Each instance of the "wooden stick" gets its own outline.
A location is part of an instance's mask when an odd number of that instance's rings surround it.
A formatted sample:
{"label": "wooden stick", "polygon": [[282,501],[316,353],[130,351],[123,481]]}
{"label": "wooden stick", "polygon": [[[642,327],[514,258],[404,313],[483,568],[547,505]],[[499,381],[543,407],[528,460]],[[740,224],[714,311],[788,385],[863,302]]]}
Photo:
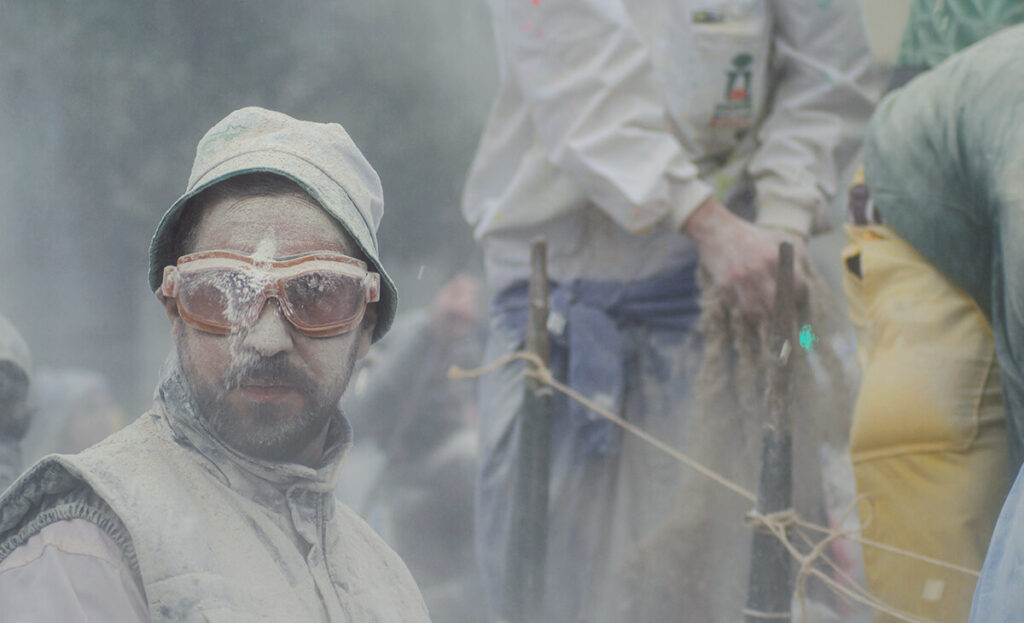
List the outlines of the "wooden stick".
{"label": "wooden stick", "polygon": [[[765,515],[789,510],[792,497],[792,441],[790,429],[789,396],[789,358],[794,342],[795,312],[793,246],[789,243],[781,243],[779,249],[779,257],[770,345],[772,358],[767,371],[766,410],[763,437],[762,465],[756,510]],[[791,559],[784,546],[777,538],[760,529],[753,536],[747,606],[745,617],[746,623],[789,621],[792,595]]]}
{"label": "wooden stick", "polygon": [[[532,623],[542,620],[546,565],[550,454],[550,434],[553,403],[552,389],[530,378],[526,383],[523,405],[519,421],[518,456],[514,501],[511,512],[502,613],[503,619],[512,623]],[[547,324],[549,308],[545,241],[539,240],[533,243],[531,250],[531,275],[529,293],[529,316],[527,326],[527,349],[548,365],[549,347]]]}

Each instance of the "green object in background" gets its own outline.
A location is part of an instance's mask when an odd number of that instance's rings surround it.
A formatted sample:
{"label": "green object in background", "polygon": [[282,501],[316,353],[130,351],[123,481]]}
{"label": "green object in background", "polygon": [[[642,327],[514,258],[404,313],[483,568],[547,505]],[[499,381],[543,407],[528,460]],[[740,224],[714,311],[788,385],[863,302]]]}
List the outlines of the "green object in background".
{"label": "green object in background", "polygon": [[819,338],[813,333],[811,325],[807,324],[802,326],[799,335],[799,342],[801,347],[808,351],[813,351],[814,345],[818,342]]}
{"label": "green object in background", "polygon": [[1024,0],[913,0],[902,40],[897,65],[904,66],[933,67],[954,53],[1005,27],[1024,21]]}

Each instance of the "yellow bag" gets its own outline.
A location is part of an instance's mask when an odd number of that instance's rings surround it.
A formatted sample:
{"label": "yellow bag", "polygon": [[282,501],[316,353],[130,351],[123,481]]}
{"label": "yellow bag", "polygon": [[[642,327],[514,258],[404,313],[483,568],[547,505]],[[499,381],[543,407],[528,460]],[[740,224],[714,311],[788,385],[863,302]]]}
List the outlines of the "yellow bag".
{"label": "yellow bag", "polygon": [[[991,328],[975,302],[931,267],[921,255],[886,226],[847,226],[849,242],[843,253],[844,287],[857,337],[862,380],[851,432],[851,453],[858,492],[870,498],[860,509],[864,537],[909,551],[979,570],[1002,502],[1008,490],[1007,443],[999,374]],[[863,551],[869,590],[888,605],[936,621],[967,621],[976,577],[865,545]],[[874,621],[895,620],[879,614]]]}

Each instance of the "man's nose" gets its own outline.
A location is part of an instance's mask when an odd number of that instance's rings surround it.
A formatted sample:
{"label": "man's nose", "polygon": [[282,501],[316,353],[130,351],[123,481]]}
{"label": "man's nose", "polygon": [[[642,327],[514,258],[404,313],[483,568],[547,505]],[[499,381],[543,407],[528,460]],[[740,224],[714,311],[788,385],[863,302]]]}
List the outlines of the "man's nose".
{"label": "man's nose", "polygon": [[267,300],[254,324],[244,334],[243,345],[254,350],[265,358],[290,350],[294,346],[293,342],[290,323],[284,315],[277,300],[272,298]]}

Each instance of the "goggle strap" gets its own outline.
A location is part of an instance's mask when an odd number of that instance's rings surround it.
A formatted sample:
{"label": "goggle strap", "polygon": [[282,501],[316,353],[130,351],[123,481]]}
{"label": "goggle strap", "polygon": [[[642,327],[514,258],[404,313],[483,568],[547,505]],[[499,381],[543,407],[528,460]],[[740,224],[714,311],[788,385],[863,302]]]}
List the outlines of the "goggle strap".
{"label": "goggle strap", "polygon": [[161,294],[165,297],[170,298],[176,298],[176,277],[177,271],[176,266],[170,265],[164,267],[163,276],[160,289]]}
{"label": "goggle strap", "polygon": [[366,303],[374,303],[379,301],[380,297],[380,277],[379,273],[373,272],[368,272],[366,276],[367,283],[366,292]]}

